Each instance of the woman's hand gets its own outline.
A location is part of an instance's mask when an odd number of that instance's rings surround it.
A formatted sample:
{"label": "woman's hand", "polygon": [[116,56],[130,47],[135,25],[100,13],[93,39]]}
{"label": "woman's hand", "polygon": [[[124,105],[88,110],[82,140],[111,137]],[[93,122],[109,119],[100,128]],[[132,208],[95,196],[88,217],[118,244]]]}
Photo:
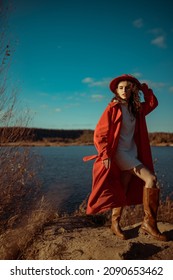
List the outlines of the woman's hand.
{"label": "woman's hand", "polygon": [[142,83],[141,86],[141,90],[143,93],[147,93],[149,88],[148,89],[148,85],[146,83]]}
{"label": "woman's hand", "polygon": [[103,163],[106,169],[109,169],[111,165],[111,160],[112,159],[108,158],[104,160],[103,159]]}

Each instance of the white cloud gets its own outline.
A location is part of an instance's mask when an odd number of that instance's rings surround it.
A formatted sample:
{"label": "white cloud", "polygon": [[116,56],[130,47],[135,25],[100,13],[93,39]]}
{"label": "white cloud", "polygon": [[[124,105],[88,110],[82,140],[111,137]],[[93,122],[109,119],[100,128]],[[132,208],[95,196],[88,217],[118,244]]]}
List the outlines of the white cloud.
{"label": "white cloud", "polygon": [[173,87],[172,85],[169,89],[170,92],[173,93]]}
{"label": "white cloud", "polygon": [[78,102],[74,103],[68,103],[63,107],[67,109],[75,107],[79,107],[80,105],[80,103]]}
{"label": "white cloud", "polygon": [[[156,47],[160,48],[167,48],[166,39],[166,34],[164,30],[162,29],[164,28],[157,27],[155,28],[149,29],[149,30],[145,32],[152,34],[153,38],[150,42],[152,45],[158,46]],[[139,28],[143,27],[144,23],[143,25],[143,19],[141,18],[139,18],[133,21],[133,26],[137,28]]]}
{"label": "white cloud", "polygon": [[61,108],[57,108],[56,107],[55,112],[61,112]]}
{"label": "white cloud", "polygon": [[135,73],[130,74],[137,78],[141,78],[142,77],[142,73],[138,72],[133,72]]}
{"label": "white cloud", "polygon": [[152,34],[155,37],[151,40],[151,44],[156,46],[160,48],[165,48],[167,47],[166,40],[166,34],[162,28],[155,28],[148,30],[148,33]]}
{"label": "white cloud", "polygon": [[163,29],[161,28],[154,28],[149,30],[148,29],[148,33],[150,33],[154,35],[159,35],[164,33]]}
{"label": "white cloud", "polygon": [[82,82],[82,83],[86,83],[90,84],[91,83],[94,81],[93,78],[89,77],[87,77],[83,79]]}
{"label": "white cloud", "polygon": [[143,83],[149,84],[147,85],[151,88],[160,89],[165,87],[167,85],[165,83],[161,82],[156,82],[148,80],[144,80],[140,82]]}
{"label": "white cloud", "polygon": [[90,97],[94,100],[96,101],[100,101],[105,97],[103,95],[99,94],[94,94]]}
{"label": "white cloud", "polygon": [[107,87],[109,84],[111,79],[109,78],[104,78],[101,80],[96,80],[90,77],[87,77],[82,80],[83,83],[87,83],[90,87]]}
{"label": "white cloud", "polygon": [[162,35],[157,37],[151,41],[151,44],[155,45],[160,48],[166,48],[167,47],[165,39],[165,36]]}
{"label": "white cloud", "polygon": [[144,23],[143,24],[143,19],[141,18],[139,18],[133,21],[133,26],[137,28],[139,28],[143,27]]}
{"label": "white cloud", "polygon": [[104,87],[108,86],[108,85],[110,81],[110,79],[102,79],[104,80],[96,81],[92,81],[94,82],[89,85],[95,87],[96,86],[100,87]]}
{"label": "white cloud", "polygon": [[48,105],[47,104],[43,104],[39,106],[44,109],[48,108]]}

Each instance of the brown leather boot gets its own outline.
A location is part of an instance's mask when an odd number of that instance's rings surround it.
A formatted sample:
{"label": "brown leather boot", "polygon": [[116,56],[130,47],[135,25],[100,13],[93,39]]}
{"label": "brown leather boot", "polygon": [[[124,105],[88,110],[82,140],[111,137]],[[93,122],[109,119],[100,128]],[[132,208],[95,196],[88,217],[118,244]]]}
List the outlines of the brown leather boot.
{"label": "brown leather boot", "polygon": [[119,208],[113,208],[112,211],[112,222],[111,229],[114,234],[118,237],[124,240],[126,239],[126,238],[119,225],[120,220],[122,211],[123,208],[121,207],[117,207]]}
{"label": "brown leather boot", "polygon": [[157,188],[144,188],[143,193],[143,197],[144,215],[144,219],[141,226],[141,230],[148,234],[149,234],[155,238],[156,239],[162,241],[167,241],[167,239],[165,235],[160,232],[157,226],[157,212],[159,204],[159,194],[160,190]]}

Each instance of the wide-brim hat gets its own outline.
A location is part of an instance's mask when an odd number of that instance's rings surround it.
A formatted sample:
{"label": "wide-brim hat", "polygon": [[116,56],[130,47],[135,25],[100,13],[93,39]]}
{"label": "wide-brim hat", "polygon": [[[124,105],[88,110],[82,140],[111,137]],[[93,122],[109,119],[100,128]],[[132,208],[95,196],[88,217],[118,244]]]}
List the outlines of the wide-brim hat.
{"label": "wide-brim hat", "polygon": [[110,83],[110,90],[114,93],[116,93],[116,89],[120,81],[131,81],[131,82],[136,84],[139,89],[140,89],[141,85],[141,83],[133,76],[129,74],[124,74],[122,75],[117,77],[113,79]]}

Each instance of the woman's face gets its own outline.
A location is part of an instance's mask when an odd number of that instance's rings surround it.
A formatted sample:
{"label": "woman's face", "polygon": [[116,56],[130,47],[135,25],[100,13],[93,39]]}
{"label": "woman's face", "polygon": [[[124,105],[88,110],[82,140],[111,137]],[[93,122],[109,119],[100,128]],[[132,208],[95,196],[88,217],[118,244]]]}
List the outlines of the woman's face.
{"label": "woman's face", "polygon": [[128,101],[131,95],[131,93],[133,85],[130,81],[121,81],[121,83],[120,81],[116,90],[117,95],[122,99]]}

